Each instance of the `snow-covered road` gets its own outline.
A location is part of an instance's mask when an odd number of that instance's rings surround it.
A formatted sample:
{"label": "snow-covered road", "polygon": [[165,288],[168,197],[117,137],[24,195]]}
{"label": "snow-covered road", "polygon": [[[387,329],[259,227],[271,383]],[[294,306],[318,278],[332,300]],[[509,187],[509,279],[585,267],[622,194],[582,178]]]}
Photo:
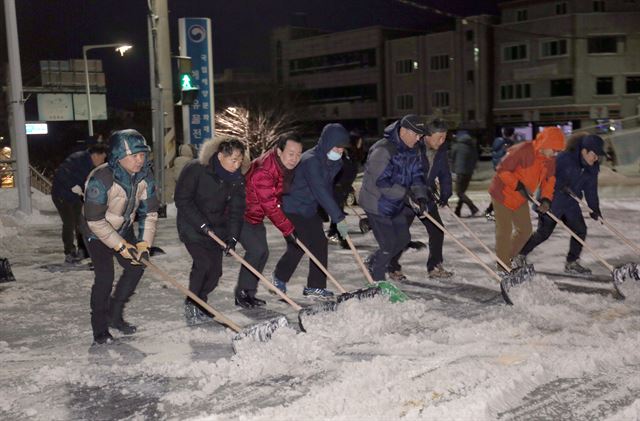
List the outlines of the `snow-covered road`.
{"label": "snow-covered road", "polygon": [[[7,213],[16,200],[2,191],[0,238],[2,255],[10,258],[18,283],[0,284],[0,419],[83,419],[348,420],[431,419],[471,420],[516,419],[594,419],[627,420],[640,419],[640,302],[616,299],[604,268],[585,251],[582,259],[599,277],[590,281],[549,274],[561,274],[569,237],[559,229],[529,257],[538,271],[547,273],[514,294],[515,306],[504,305],[498,285],[453,242],[445,240],[445,267],[455,270],[455,278],[445,281],[429,280],[424,266],[426,250],[407,252],[402,262],[409,281],[399,285],[412,299],[402,304],[391,304],[382,297],[360,302],[353,300],[340,304],[337,312],[306,318],[307,334],[297,330],[295,312],[260,289],[260,296],[268,300],[268,308],[287,314],[291,327],[279,329],[268,343],[241,342],[236,355],[231,348],[231,332],[216,324],[186,328],[182,314],[182,297],[178,291],[147,273],[127,309],[128,319],[139,327],[138,333],[108,347],[90,348],[89,297],[93,274],[88,271],[53,273],[40,269],[40,265],[62,261],[58,216],[50,212],[25,219]],[[177,238],[174,216],[161,220],[157,242],[168,254],[153,258],[155,263],[186,285],[190,264],[189,256]],[[640,199],[603,200],[603,214],[630,238],[640,238]],[[590,219],[588,240],[610,263],[640,262],[640,257]],[[232,296],[239,265],[228,257],[220,287],[210,297],[211,304],[244,326],[251,318],[234,308]],[[363,286],[363,277],[349,251],[330,246],[329,269],[348,290]],[[268,278],[286,243],[274,228],[268,225],[271,254],[265,274]],[[490,263],[490,259],[445,211],[442,218],[455,235]],[[483,218],[464,219],[483,240],[493,247],[493,224]],[[308,263],[305,258],[290,285],[291,297],[302,304],[308,303],[301,295]],[[363,256],[375,248],[374,236],[354,232],[353,239]],[[426,241],[425,229],[417,222],[412,231],[415,239]],[[38,209],[52,209],[45,196],[35,201]],[[349,216],[350,225],[357,228],[357,218]]]}

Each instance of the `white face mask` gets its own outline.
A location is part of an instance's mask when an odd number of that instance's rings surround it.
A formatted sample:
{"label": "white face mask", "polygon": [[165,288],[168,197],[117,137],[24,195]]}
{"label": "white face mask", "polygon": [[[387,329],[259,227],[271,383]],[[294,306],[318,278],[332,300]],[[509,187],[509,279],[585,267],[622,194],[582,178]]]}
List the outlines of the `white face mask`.
{"label": "white face mask", "polygon": [[330,150],[327,154],[328,159],[334,161],[340,160],[342,156],[342,154],[334,151],[332,150]]}

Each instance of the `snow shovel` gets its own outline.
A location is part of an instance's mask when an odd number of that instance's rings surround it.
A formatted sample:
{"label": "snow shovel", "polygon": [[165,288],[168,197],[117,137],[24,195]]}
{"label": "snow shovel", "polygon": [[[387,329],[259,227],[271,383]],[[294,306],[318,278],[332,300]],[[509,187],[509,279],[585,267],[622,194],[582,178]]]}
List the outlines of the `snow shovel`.
{"label": "snow shovel", "polygon": [[[270,282],[258,271],[243,258],[233,250],[229,250],[229,254],[244,266],[258,278],[261,283],[276,294],[298,312],[298,320],[301,331],[306,332],[302,321],[303,316],[312,315],[328,311],[335,311],[337,308],[337,303],[334,301],[326,301],[321,303],[317,303],[303,308],[292,300],[284,293]],[[216,235],[212,231],[208,231],[208,235],[217,243],[222,247],[226,249],[226,244]]]}
{"label": "snow shovel", "polygon": [[373,287],[364,288],[349,292],[347,292],[329,272],[327,269],[311,252],[299,239],[295,239],[297,244],[305,253],[327,277],[341,293],[336,299],[337,303],[343,302],[352,298],[356,298],[360,299],[365,298],[370,298],[374,296],[379,292],[379,288]]}
{"label": "snow shovel", "polygon": [[457,222],[461,224],[474,238],[504,270],[507,274],[502,276],[501,285],[501,289],[506,289],[507,292],[514,286],[522,283],[531,280],[535,274],[535,271],[533,265],[528,264],[520,268],[512,269],[507,265],[470,229],[467,224],[462,221],[448,205],[447,207]]}
{"label": "snow shovel", "polygon": [[[509,284],[503,280],[497,272],[492,269],[485,263],[476,254],[463,244],[435,219],[425,211],[419,218],[427,218],[446,235],[449,237],[473,258],[477,263],[481,265],[483,269],[499,283],[501,288],[501,294],[506,304],[513,305],[513,303],[508,294],[509,290]],[[409,202],[414,210],[419,210],[418,205],[412,201]]]}
{"label": "snow shovel", "polygon": [[370,227],[368,218],[366,216],[364,217],[358,212],[357,212],[353,206],[349,205],[347,205],[354,213],[358,218],[359,220],[359,228],[362,234],[365,234],[370,231]]}
{"label": "snow shovel", "polygon": [[362,260],[351,239],[350,236],[346,236],[346,240],[352,252],[354,257],[361,269],[367,282],[367,286],[365,288],[351,292],[352,294],[362,292],[373,289],[378,289],[382,294],[387,295],[392,303],[408,301],[408,296],[403,291],[390,281],[382,281],[374,282],[369,271]]}
{"label": "snow shovel", "polygon": [[[617,236],[622,240],[632,249],[638,254],[640,255],[640,248],[632,242],[621,233],[607,221],[601,216],[600,216],[598,220],[600,222],[606,227],[608,228],[610,232]],[[588,211],[593,213],[593,211],[584,200],[577,197],[570,189],[566,188],[565,191],[568,194],[582,206],[586,208]]]}
{"label": "snow shovel", "polygon": [[0,283],[15,282],[16,280],[12,272],[12,271],[8,258],[0,258]]}
{"label": "snow shovel", "polygon": [[[640,281],[640,266],[634,263],[628,263],[614,267],[605,260],[592,248],[556,216],[549,211],[546,214],[554,220],[557,224],[561,226],[577,241],[584,247],[591,252],[593,256],[603,264],[612,275],[614,287],[621,297],[625,298],[631,294],[638,297],[638,290],[640,286],[640,282],[636,284],[631,282],[624,282],[630,279],[634,279]],[[540,202],[530,195],[528,195],[528,199],[537,206],[540,207]]]}
{"label": "snow shovel", "polygon": [[205,302],[187,288],[182,285],[174,278],[148,260],[142,258],[142,263],[155,274],[171,284],[192,300],[198,304],[212,315],[216,321],[230,328],[236,333],[232,339],[232,345],[235,351],[237,342],[245,338],[251,338],[263,342],[269,341],[273,333],[277,329],[288,325],[286,317],[282,316],[244,328],[241,327]]}

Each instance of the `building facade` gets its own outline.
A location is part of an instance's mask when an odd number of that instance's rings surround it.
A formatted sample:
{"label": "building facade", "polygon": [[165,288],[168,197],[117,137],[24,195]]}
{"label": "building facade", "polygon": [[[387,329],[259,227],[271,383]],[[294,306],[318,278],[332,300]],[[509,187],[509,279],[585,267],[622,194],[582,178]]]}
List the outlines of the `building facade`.
{"label": "building facade", "polygon": [[385,112],[385,82],[386,62],[384,50],[386,40],[414,35],[416,31],[395,30],[376,26],[334,33],[321,33],[317,31],[287,28],[276,29],[272,35],[272,52],[273,74],[276,82],[297,90],[307,107],[305,114],[307,120],[321,125],[327,122],[341,122],[348,128],[356,128],[371,133],[381,133],[383,126],[383,116]]}
{"label": "building facade", "polygon": [[640,20],[640,1],[636,0],[515,0],[500,3],[502,21],[495,28],[495,59],[494,118],[497,125],[531,125],[535,136],[536,126],[563,125],[568,130],[594,126],[610,119],[616,120],[639,114],[640,104],[640,33],[638,27]]}
{"label": "building facade", "polygon": [[385,120],[390,121],[410,113],[422,115],[428,118],[440,117],[450,122],[452,126],[481,132],[491,125],[492,115],[492,75],[493,51],[491,42],[493,17],[486,15],[457,19],[454,30],[452,30],[386,41],[387,70],[386,75],[386,108]]}

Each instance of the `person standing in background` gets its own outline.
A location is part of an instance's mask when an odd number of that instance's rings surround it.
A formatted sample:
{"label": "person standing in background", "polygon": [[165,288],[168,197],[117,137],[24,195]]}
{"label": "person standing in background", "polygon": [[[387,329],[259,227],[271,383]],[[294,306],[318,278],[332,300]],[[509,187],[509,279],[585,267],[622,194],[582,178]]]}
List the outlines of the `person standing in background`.
{"label": "person standing in background", "polygon": [[458,198],[458,202],[455,209],[455,214],[460,217],[462,208],[466,204],[469,208],[473,217],[479,210],[473,202],[465,193],[468,188],[478,160],[478,155],[476,141],[465,131],[458,131],[456,135],[456,140],[452,149],[452,158],[454,169],[456,176],[456,181],[455,185]]}

